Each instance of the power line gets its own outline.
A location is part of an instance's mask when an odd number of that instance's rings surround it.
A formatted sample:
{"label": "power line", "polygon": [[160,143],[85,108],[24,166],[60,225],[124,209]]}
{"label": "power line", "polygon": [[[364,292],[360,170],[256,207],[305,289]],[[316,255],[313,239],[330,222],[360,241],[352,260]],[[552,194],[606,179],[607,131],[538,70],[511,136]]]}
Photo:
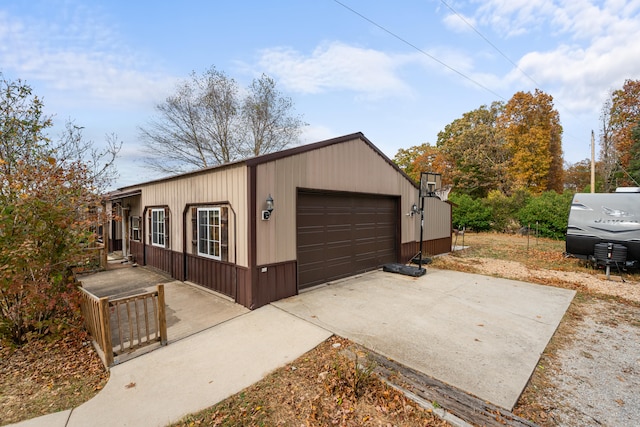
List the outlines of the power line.
{"label": "power line", "polygon": [[467,80],[497,97],[503,101],[507,101],[507,99],[489,88],[439,59],[406,40],[397,34],[391,31],[348,6],[338,0],[334,0],[334,2],[373,25],[405,44],[411,47],[420,53],[424,55]]}
{"label": "power line", "polygon": [[469,22],[451,6],[444,0],[440,0],[443,5],[444,5],[461,20],[470,28],[480,37],[503,57],[521,73],[531,81],[537,86],[540,87],[541,85],[525,72],[513,61],[501,50],[486,37]]}

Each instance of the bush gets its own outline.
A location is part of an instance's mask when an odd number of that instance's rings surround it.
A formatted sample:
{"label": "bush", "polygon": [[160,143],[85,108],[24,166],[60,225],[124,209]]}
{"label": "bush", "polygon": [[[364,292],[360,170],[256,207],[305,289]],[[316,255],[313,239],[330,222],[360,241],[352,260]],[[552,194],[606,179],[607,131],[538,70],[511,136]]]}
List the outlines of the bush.
{"label": "bush", "polygon": [[560,194],[553,191],[548,191],[538,196],[530,198],[527,203],[518,213],[518,219],[521,225],[525,227],[529,226],[533,229],[536,229],[541,237],[547,237],[557,239],[563,239],[565,236],[573,193],[567,192]]}
{"label": "bush", "polygon": [[483,199],[474,199],[470,196],[465,194],[452,194],[449,198],[455,205],[453,209],[452,216],[453,227],[460,229],[464,227],[477,231],[487,231],[491,229],[492,211],[490,207]]}

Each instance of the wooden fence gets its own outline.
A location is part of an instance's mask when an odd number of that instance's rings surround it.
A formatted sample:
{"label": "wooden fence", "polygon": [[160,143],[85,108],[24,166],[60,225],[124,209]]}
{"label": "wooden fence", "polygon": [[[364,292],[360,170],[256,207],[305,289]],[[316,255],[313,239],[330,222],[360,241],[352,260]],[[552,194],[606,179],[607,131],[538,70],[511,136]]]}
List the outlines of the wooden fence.
{"label": "wooden fence", "polygon": [[80,287],[82,294],[81,307],[85,320],[86,326],[100,350],[99,352],[104,364],[108,367],[114,365],[114,357],[126,353],[130,353],[137,349],[156,342],[166,346],[167,340],[167,329],[165,307],[164,285],[159,284],[155,291],[114,299],[107,297],[99,298]]}

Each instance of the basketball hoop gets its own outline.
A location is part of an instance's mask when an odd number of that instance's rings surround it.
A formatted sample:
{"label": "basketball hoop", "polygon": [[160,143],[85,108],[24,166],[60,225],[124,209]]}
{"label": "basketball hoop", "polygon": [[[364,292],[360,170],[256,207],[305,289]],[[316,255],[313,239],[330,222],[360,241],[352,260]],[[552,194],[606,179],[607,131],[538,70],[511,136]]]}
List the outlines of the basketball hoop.
{"label": "basketball hoop", "polygon": [[436,196],[438,196],[442,202],[448,200],[448,196],[452,188],[450,185],[435,191]]}
{"label": "basketball hoop", "polygon": [[420,196],[421,198],[433,196],[436,192],[441,189],[441,174],[434,173],[428,172],[422,172],[420,179]]}

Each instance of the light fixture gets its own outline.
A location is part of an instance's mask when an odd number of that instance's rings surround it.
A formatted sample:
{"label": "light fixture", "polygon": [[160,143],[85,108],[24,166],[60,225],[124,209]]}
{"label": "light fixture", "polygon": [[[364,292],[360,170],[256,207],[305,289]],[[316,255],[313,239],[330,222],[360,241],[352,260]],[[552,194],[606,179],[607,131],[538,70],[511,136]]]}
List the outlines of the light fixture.
{"label": "light fixture", "polygon": [[269,194],[266,200],[266,209],[262,211],[262,220],[269,220],[274,209],[274,201],[271,195],[272,194]]}
{"label": "light fixture", "polygon": [[416,204],[414,203],[411,208],[410,212],[406,215],[412,217],[417,214],[420,213],[420,210]]}

